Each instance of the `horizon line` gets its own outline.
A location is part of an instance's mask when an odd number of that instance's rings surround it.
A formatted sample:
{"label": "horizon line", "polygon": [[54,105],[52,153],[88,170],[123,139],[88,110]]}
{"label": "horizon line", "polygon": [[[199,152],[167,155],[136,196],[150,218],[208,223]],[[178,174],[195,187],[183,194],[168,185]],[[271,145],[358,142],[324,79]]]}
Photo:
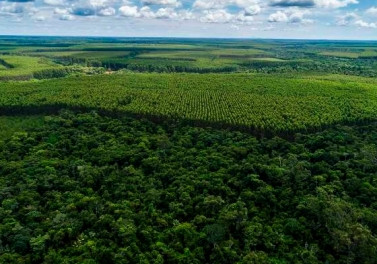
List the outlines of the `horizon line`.
{"label": "horizon line", "polygon": [[50,37],[59,38],[105,38],[109,39],[113,38],[130,39],[196,39],[201,40],[199,39],[208,40],[284,40],[307,41],[342,41],[353,42],[362,41],[373,42],[377,42],[377,39],[342,39],[320,38],[265,38],[259,37],[261,38],[255,37],[180,37],[174,36],[170,37],[162,36],[112,36],[90,35],[49,35],[29,34],[31,35],[25,34],[0,34],[0,38],[5,37],[35,37],[46,38]]}

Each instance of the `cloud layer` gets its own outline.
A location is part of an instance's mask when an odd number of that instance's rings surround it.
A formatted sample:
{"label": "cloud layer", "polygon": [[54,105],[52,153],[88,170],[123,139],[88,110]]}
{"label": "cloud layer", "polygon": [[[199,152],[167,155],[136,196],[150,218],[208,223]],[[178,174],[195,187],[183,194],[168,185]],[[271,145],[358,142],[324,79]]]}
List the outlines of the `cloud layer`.
{"label": "cloud layer", "polygon": [[244,28],[252,29],[258,31],[278,30],[285,32],[305,27],[351,27],[372,30],[377,28],[377,5],[373,6],[373,0],[365,6],[365,1],[362,6],[358,0],[245,0],[4,0],[0,1],[0,22],[4,25],[14,23],[22,24],[22,21],[32,21],[43,27],[54,25],[62,27],[57,21],[83,23],[109,26],[111,20],[118,27],[123,23],[129,25],[133,24],[146,27],[153,27],[162,21],[171,29],[184,22],[186,26],[207,28],[205,25],[217,25],[226,29],[238,30]]}

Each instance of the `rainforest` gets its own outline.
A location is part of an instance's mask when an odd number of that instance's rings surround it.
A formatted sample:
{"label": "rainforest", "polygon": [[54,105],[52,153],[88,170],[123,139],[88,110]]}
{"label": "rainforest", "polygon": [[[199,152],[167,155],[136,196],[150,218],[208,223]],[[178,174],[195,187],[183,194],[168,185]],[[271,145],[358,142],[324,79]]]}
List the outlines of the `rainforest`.
{"label": "rainforest", "polygon": [[377,260],[377,42],[370,41],[285,40],[58,37],[27,37],[1,36],[0,41],[0,263],[73,263],[156,263],[173,263],[340,264],[375,264]]}

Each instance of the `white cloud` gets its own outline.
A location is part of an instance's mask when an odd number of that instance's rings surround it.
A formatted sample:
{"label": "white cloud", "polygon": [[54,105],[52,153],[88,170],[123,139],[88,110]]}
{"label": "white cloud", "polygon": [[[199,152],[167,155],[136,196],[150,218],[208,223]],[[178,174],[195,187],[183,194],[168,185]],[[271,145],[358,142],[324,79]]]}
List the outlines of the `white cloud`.
{"label": "white cloud", "polygon": [[257,6],[260,8],[259,4],[260,0],[196,0],[193,5],[194,8],[201,9],[222,9],[228,6],[236,6],[240,8],[247,8],[253,6]]}
{"label": "white cloud", "polygon": [[303,16],[308,15],[310,15],[310,11],[306,10],[297,10],[293,12],[292,12],[289,17],[289,22],[292,23],[309,24],[313,23],[315,22],[311,19],[308,19]]}
{"label": "white cloud", "polygon": [[262,10],[260,6],[256,4],[249,6],[245,8],[245,11],[246,15],[254,16],[255,15],[259,14],[261,11]]}
{"label": "white cloud", "polygon": [[179,20],[183,20],[194,19],[195,17],[193,13],[189,11],[185,10],[176,11],[175,9],[170,7],[166,7],[160,8],[155,11],[154,11],[148,6],[146,6],[139,8],[136,6],[121,6],[123,7],[119,8],[119,12],[122,16],[129,17],[139,18],[154,19],[164,19]]}
{"label": "white cloud", "polygon": [[239,29],[240,31],[240,27],[237,25],[232,24],[230,27],[230,28],[238,31]]}
{"label": "white cloud", "polygon": [[172,6],[177,7],[181,6],[181,3],[179,1],[175,0],[141,0],[141,2],[145,5],[159,5]]}
{"label": "white cloud", "polygon": [[115,9],[111,7],[108,7],[106,8],[101,9],[96,13],[100,16],[111,16],[115,15],[116,11]]}
{"label": "white cloud", "polygon": [[376,15],[377,15],[377,7],[373,6],[374,7],[371,7],[368,9],[366,11],[367,14]]}
{"label": "white cloud", "polygon": [[[373,20],[377,15],[377,5],[372,3],[368,5],[355,5],[365,1],[357,0],[0,0],[0,17],[6,17],[0,22],[6,30],[5,24],[11,25],[10,21],[19,18],[24,21],[43,21],[47,20],[46,25],[52,21],[51,17],[62,20],[78,20],[77,25],[81,23],[88,23],[89,27],[93,26],[93,21],[99,25],[112,25],[111,20],[102,18],[114,16],[114,27],[125,28],[118,21],[126,20],[124,17],[137,18],[138,22],[130,25],[144,29],[139,32],[152,32],[152,36],[167,33],[158,26],[176,29],[178,25],[173,21],[182,20],[192,20],[184,22],[185,27],[195,30],[202,28],[220,28],[221,26],[200,24],[199,22],[217,24],[227,24],[225,30],[232,28],[237,28],[244,33],[246,29],[260,32],[265,29],[276,31],[294,32],[296,28],[293,24],[304,24],[313,23],[314,18],[319,24],[312,26],[318,29],[315,34],[328,34],[332,30],[334,38],[339,30],[344,30],[360,32],[374,32],[366,28],[376,28],[377,19]],[[334,26],[346,26],[353,27],[348,29]],[[353,33],[349,33],[350,37],[354,37]],[[243,28],[239,25],[249,25]],[[355,13],[348,13],[351,9]],[[156,27],[154,31],[149,30]],[[73,33],[76,28],[72,28]],[[188,30],[188,35],[192,32]]]}
{"label": "white cloud", "polygon": [[280,10],[274,13],[269,16],[268,21],[273,23],[286,22],[290,23],[307,24],[313,23],[314,21],[310,19],[305,18],[304,16],[310,14],[310,11],[296,8],[292,8],[284,11]]}
{"label": "white cloud", "polygon": [[340,8],[345,7],[352,4],[358,4],[358,0],[270,0],[270,4],[271,6],[282,7],[295,7],[308,8],[312,7],[329,8]]}
{"label": "white cloud", "polygon": [[193,12],[186,10],[180,10],[178,13],[178,18],[181,20],[192,20],[196,18],[195,14]]}
{"label": "white cloud", "polygon": [[161,19],[172,19],[177,18],[178,15],[177,14],[174,10],[175,9],[169,8],[159,8],[155,14],[155,17]]}
{"label": "white cloud", "polygon": [[260,7],[259,4],[260,1],[258,0],[232,0],[230,1],[229,1],[231,5],[235,5],[242,8],[247,8],[253,6],[255,7],[256,6]]}
{"label": "white cloud", "polygon": [[19,14],[23,13],[24,11],[24,6],[19,4],[14,3],[14,4],[7,5],[3,6],[0,7],[0,12],[2,13]]}
{"label": "white cloud", "polygon": [[35,21],[42,22],[40,21],[44,21],[47,19],[43,16],[37,16],[36,18],[35,16]]}
{"label": "white cloud", "polygon": [[148,19],[155,18],[155,14],[151,9],[150,7],[146,6],[143,7],[139,9],[141,10],[139,12],[141,17],[147,18]]}
{"label": "white cloud", "polygon": [[227,23],[231,21],[234,17],[233,15],[228,12],[224,9],[220,9],[216,10],[205,10],[204,13],[204,17],[203,15],[200,19],[201,22],[210,23]]}
{"label": "white cloud", "polygon": [[[202,10],[202,14],[199,20],[205,23],[225,23],[244,24],[248,24],[255,20],[254,19],[253,16],[260,14],[262,10],[259,0],[196,0],[192,6],[197,9]],[[228,8],[228,7],[232,6],[238,7],[238,12],[230,12]]]}
{"label": "white cloud", "polygon": [[39,9],[32,6],[29,6],[27,9],[29,17],[30,16],[32,16],[39,12]]}
{"label": "white cloud", "polygon": [[244,12],[240,12],[239,14],[234,17],[234,22],[244,24],[248,24],[252,22],[253,20],[254,22],[254,20],[253,16],[249,15],[248,14]]}
{"label": "white cloud", "polygon": [[139,14],[138,7],[136,6],[123,6],[119,8],[119,11],[122,16],[129,17],[140,17],[140,12]]}
{"label": "white cloud", "polygon": [[347,26],[351,24],[354,20],[358,19],[358,15],[356,13],[350,12],[352,13],[348,13],[342,16],[338,16],[337,18],[336,25],[341,26]]}
{"label": "white cloud", "polygon": [[279,10],[279,11],[276,12],[270,15],[268,19],[269,22],[288,22],[288,18],[287,14]]}
{"label": "white cloud", "polygon": [[109,2],[107,1],[109,0],[88,0],[86,4],[85,3],[83,4],[84,6],[87,5],[94,7],[104,7],[113,3]]}
{"label": "white cloud", "polygon": [[70,10],[63,8],[55,8],[54,10],[54,14],[62,15],[65,14],[69,14],[70,12]]}
{"label": "white cloud", "polygon": [[217,9],[225,7],[226,3],[226,1],[218,0],[196,0],[193,5],[194,8],[203,9]]}
{"label": "white cloud", "polygon": [[44,4],[48,5],[57,6],[61,5],[61,6],[65,4],[64,0],[44,0],[44,2],[43,0]]}
{"label": "white cloud", "polygon": [[355,25],[361,27],[368,28],[372,28],[376,29],[377,28],[377,24],[375,23],[369,23],[362,20],[357,20],[356,22],[355,20]]}
{"label": "white cloud", "polygon": [[229,13],[227,10],[223,9],[217,9],[213,10],[205,10],[199,20],[204,23],[223,23],[244,24],[249,24],[254,21],[254,20],[253,16],[251,16],[245,13],[245,11],[241,11],[235,14]]}
{"label": "white cloud", "polygon": [[60,20],[65,21],[71,21],[75,20],[75,17],[73,15],[67,14],[62,14],[59,18]]}
{"label": "white cloud", "polygon": [[352,4],[357,4],[360,2],[357,0],[315,0],[315,2],[318,7],[327,8],[340,8],[345,7]]}

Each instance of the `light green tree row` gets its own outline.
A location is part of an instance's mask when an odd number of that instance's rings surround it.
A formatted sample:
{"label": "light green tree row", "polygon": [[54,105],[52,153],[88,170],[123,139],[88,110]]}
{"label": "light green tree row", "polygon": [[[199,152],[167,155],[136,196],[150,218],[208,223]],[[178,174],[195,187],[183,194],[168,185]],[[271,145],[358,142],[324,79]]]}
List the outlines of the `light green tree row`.
{"label": "light green tree row", "polygon": [[204,75],[194,74],[120,74],[107,76],[107,75],[76,77],[33,82],[15,82],[1,83],[0,107],[2,112],[15,114],[26,109],[36,111],[42,109],[58,110],[63,107],[96,109],[119,113],[123,112],[158,117],[180,119],[240,127],[258,131],[280,132],[301,131],[329,126],[336,123],[361,122],[377,119],[377,95],[376,82],[372,79],[337,76],[319,76],[303,77],[239,74],[208,74]]}

